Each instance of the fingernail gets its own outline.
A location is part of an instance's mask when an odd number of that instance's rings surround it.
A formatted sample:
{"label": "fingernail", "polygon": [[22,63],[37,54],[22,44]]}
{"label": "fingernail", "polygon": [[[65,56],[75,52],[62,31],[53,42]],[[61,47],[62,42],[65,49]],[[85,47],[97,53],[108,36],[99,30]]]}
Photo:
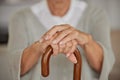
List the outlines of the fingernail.
{"label": "fingernail", "polygon": [[56,44],[58,42],[55,40],[51,43]]}
{"label": "fingernail", "polygon": [[74,63],[77,63],[77,61],[78,60],[74,59]]}
{"label": "fingernail", "polygon": [[62,42],[58,43],[61,45],[64,43]]}
{"label": "fingernail", "polygon": [[48,40],[49,38],[48,34],[45,38],[45,40]]}
{"label": "fingernail", "polygon": [[69,57],[70,55],[70,53],[68,53],[67,52],[66,57]]}

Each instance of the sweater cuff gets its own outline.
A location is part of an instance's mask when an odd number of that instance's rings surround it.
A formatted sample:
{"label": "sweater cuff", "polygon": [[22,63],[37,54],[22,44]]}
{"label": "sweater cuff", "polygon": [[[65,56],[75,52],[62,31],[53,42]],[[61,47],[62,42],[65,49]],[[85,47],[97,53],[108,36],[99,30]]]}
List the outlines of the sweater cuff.
{"label": "sweater cuff", "polygon": [[9,76],[11,76],[12,79],[10,80],[20,80],[20,76],[21,66],[21,60],[22,54],[24,49],[19,49],[21,50],[15,50],[10,52],[7,56],[8,57],[6,57],[9,63],[8,62],[8,67],[9,69],[7,70],[11,70],[8,72],[10,73]]}
{"label": "sweater cuff", "polygon": [[[111,52],[109,48],[108,50],[102,43],[98,42],[98,44],[100,44],[103,49],[103,60],[101,72],[99,76],[99,80],[108,80],[109,75],[114,63],[114,56],[112,56],[113,54],[111,49]],[[113,57],[110,57],[111,56]]]}

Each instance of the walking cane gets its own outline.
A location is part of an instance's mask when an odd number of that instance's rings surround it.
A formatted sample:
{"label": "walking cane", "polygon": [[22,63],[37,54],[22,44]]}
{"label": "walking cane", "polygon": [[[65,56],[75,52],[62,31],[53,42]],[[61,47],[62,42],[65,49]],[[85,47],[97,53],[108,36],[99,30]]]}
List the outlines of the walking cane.
{"label": "walking cane", "polygon": [[[41,70],[42,68],[41,73],[43,77],[47,77],[49,74],[49,61],[51,56],[53,52],[53,50],[51,46],[48,46],[45,53],[44,53],[42,57],[41,68]],[[74,54],[77,60],[77,62],[78,63],[74,64],[74,69],[73,80],[81,80],[81,73],[82,61],[80,53],[78,49],[76,50],[75,50]]]}

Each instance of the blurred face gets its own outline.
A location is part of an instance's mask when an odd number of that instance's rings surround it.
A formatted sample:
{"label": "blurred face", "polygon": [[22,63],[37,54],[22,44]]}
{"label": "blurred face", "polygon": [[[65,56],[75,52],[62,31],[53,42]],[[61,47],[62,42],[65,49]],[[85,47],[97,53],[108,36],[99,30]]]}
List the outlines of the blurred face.
{"label": "blurred face", "polygon": [[[67,6],[65,5],[71,1],[72,0],[48,0],[48,2],[52,2],[50,3],[56,7],[54,8],[63,8],[65,6]],[[57,5],[56,6],[56,4],[57,4]]]}
{"label": "blurred face", "polygon": [[47,0],[48,4],[48,6],[52,14],[58,16],[64,16],[67,12],[70,6],[70,1],[72,0]]}
{"label": "blurred face", "polygon": [[59,4],[66,2],[70,0],[48,0],[51,1],[54,3],[61,3]]}

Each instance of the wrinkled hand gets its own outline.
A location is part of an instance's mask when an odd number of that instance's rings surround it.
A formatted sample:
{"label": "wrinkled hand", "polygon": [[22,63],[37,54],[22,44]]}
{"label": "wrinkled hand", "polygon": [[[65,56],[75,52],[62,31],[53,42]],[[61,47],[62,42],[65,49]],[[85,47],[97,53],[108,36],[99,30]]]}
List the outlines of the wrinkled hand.
{"label": "wrinkled hand", "polygon": [[65,25],[57,25],[52,28],[44,35],[42,39],[49,40],[56,34],[57,34],[53,39],[51,43],[51,44],[53,48],[54,54],[58,54],[57,53],[62,51],[62,52],[66,54],[69,59],[73,62],[75,62],[76,59],[74,55],[73,54],[74,50],[75,51],[77,44],[81,46],[81,47],[85,47],[83,46],[92,40],[92,39],[91,35],[88,34],[80,31],[67,24],[63,24]]}
{"label": "wrinkled hand", "polygon": [[[59,53],[64,53],[69,60],[74,63],[77,63],[77,61],[73,53],[76,49],[77,44],[76,40],[72,40],[67,42],[67,43],[61,45],[57,44],[54,44],[52,43],[55,38],[61,33],[58,32],[52,36],[49,40],[44,40],[44,38],[41,39],[40,42],[45,45],[42,46],[46,46],[44,48],[49,45],[51,45],[53,49],[53,55],[57,55]],[[44,36],[43,35],[43,37],[44,37]],[[45,50],[44,49],[44,51],[45,51]]]}
{"label": "wrinkled hand", "polygon": [[[59,53],[64,53],[69,60],[74,63],[77,63],[77,61],[74,55],[75,54],[73,54],[76,49],[77,46],[77,42],[74,40],[70,40],[72,41],[68,41],[67,43],[59,45],[60,44],[53,44],[51,41],[51,45],[53,48],[54,55],[57,55]],[[54,37],[53,41],[57,36],[61,33],[57,33],[58,34]]]}
{"label": "wrinkled hand", "polygon": [[[65,24],[63,25],[57,25],[50,29],[43,37],[43,39],[48,40],[49,40],[55,35],[53,34],[60,33],[52,40],[51,44],[53,45],[64,46],[63,48],[61,47],[59,48],[61,49],[70,48],[67,46],[66,48],[66,44],[69,43],[69,45],[73,44],[72,41],[76,42],[77,44],[81,46],[84,50],[89,63],[93,68],[94,69],[99,72],[101,71],[102,64],[103,60],[103,50],[101,46],[93,39],[91,35],[80,31],[76,29],[69,25]],[[52,46],[54,47],[55,50],[57,47]],[[56,53],[54,49],[55,55],[57,52]],[[69,52],[67,53],[66,51],[67,55]],[[73,57],[72,57],[72,58],[76,59]],[[73,53],[72,55],[74,56]]]}
{"label": "wrinkled hand", "polygon": [[47,32],[44,36],[45,39],[48,40],[56,33],[59,32],[59,35],[55,38],[54,39],[52,43],[55,44],[60,44],[61,45],[66,43],[72,40],[76,40],[77,41],[79,45],[83,46],[89,42],[92,38],[91,35],[88,34],[80,31],[67,24],[63,24],[65,25],[59,25],[55,26]]}

